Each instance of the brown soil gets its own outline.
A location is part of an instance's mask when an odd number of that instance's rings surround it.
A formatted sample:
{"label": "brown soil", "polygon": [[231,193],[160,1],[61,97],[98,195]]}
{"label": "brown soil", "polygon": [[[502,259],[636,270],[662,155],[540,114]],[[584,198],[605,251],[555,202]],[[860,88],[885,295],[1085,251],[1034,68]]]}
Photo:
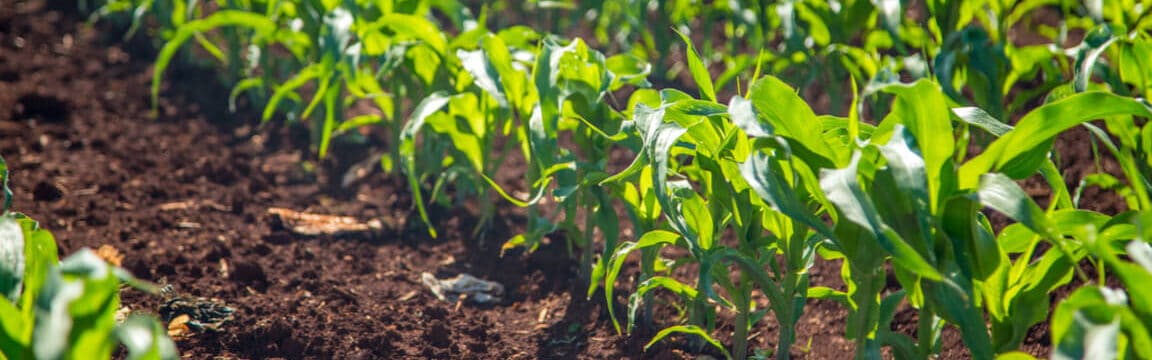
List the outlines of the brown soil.
{"label": "brown soil", "polygon": [[[177,343],[183,355],[192,358],[451,358],[504,359],[557,358],[690,358],[699,353],[679,341],[667,341],[642,350],[652,333],[616,336],[600,293],[588,300],[560,235],[536,253],[498,256],[500,242],[523,229],[523,213],[503,203],[482,240],[470,236],[479,215],[465,209],[432,209],[440,237],[434,240],[418,227],[406,185],[399,177],[377,174],[345,190],[326,185],[326,175],[307,171],[301,164],[313,158],[306,150],[307,132],[296,127],[256,129],[247,125],[252,119],[222,113],[225,90],[212,86],[213,73],[188,68],[168,70],[163,94],[159,119],[149,118],[152,49],[134,51],[117,45],[121,32],[92,29],[82,23],[70,0],[31,0],[0,3],[0,151],[11,166],[15,209],[30,215],[55,234],[63,257],[83,247],[114,246],[127,255],[123,265],[140,278],[172,284],[178,292],[217,299],[236,309],[236,317],[218,333],[202,333]],[[855,347],[842,336],[847,312],[835,303],[811,301],[798,325],[797,345],[792,352],[799,358],[836,359],[849,357]],[[266,212],[273,206],[314,213],[388,219],[384,230],[365,237],[303,237],[284,230]],[[422,271],[445,277],[464,272],[503,283],[509,292],[502,303],[478,306],[441,303],[419,282]],[[820,261],[812,271],[812,284],[842,289],[838,263]],[[773,348],[776,341],[776,325],[768,318],[752,331],[751,349]],[[123,303],[139,311],[156,312],[159,299],[127,291]],[[957,333],[949,331],[944,344],[949,359],[964,356]],[[632,265],[623,277],[615,305],[624,303],[636,269]],[[671,325],[677,310],[667,305],[657,307],[657,326]],[[897,315],[896,329],[915,328],[915,314],[908,309]],[[1027,347],[1034,354],[1045,354],[1047,347],[1038,336]],[[720,332],[731,332],[731,315],[720,318]],[[1072,157],[1070,167],[1091,167],[1091,161]],[[516,178],[524,169],[507,168],[502,178]],[[339,160],[360,161],[368,152],[356,148],[360,154]],[[1086,144],[1060,150],[1083,154]],[[190,201],[190,206],[174,209],[166,204]],[[717,335],[727,343],[731,333]]]}

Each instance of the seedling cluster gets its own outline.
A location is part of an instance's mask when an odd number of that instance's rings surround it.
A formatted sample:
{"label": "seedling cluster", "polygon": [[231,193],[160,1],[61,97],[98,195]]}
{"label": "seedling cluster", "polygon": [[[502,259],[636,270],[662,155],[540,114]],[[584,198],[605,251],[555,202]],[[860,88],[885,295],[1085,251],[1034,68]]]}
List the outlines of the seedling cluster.
{"label": "seedling cluster", "polygon": [[[328,156],[333,137],[357,138],[362,127],[381,127],[389,140],[380,164],[388,175],[405,176],[429,235],[438,235],[425,208],[432,201],[448,207],[476,198],[489,215],[498,198],[527,209],[527,231],[504,242],[504,248],[536,249],[545,236],[563,230],[588,286],[587,297],[603,293],[618,333],[659,325],[648,345],[683,334],[695,351],[709,346],[727,357],[747,358],[749,334],[773,314],[779,329],[772,356],[788,359],[797,340],[794,330],[810,298],[836,301],[850,312],[843,334],[856,343],[856,358],[877,360],[887,350],[898,358],[923,359],[940,352],[942,329],[956,327],[973,359],[1026,359],[1019,349],[1031,327],[1050,320],[1053,358],[1152,358],[1152,279],[1152,106],[1144,99],[1152,93],[1152,17],[1148,1],[927,1],[913,6],[901,1],[674,1],[486,2],[359,0],[110,0],[90,5],[98,19],[126,21],[158,42],[152,95],[157,98],[171,62],[215,61],[234,101],[244,96],[266,120],[304,121],[312,125],[317,156]],[[56,251],[35,250],[24,261],[24,293],[3,287],[11,302],[0,302],[6,330],[0,344],[7,355],[35,350],[27,335],[41,330],[31,299],[41,284],[54,285],[41,257]],[[1118,173],[1097,172],[1070,189],[1052,145],[1059,134],[1077,126],[1089,129],[1100,157],[1112,157],[1121,165]],[[1081,208],[1081,190],[1094,185],[1126,199],[1127,211],[1110,215]],[[815,262],[842,261],[843,290],[810,285],[809,271]],[[518,193],[492,179],[509,157],[522,157],[528,166]],[[657,290],[674,295],[684,318],[659,323],[652,318]],[[920,316],[915,337],[893,331],[890,325],[901,302],[912,305]],[[624,266],[641,268],[622,315],[613,308]],[[715,339],[718,311],[736,315],[732,343]],[[1051,190],[1042,207],[1018,185],[1033,177]],[[1051,292],[1073,282],[1079,287],[1049,314]],[[635,158],[623,171],[611,171],[609,155],[623,151]],[[26,247],[40,240],[24,221]],[[993,227],[991,213],[1001,213],[1011,224]],[[349,111],[363,102],[375,111],[354,115]],[[898,290],[885,290],[888,273],[898,279]],[[588,38],[570,36],[575,29],[591,30]],[[1105,286],[1107,278],[1117,278],[1123,287]],[[1040,40],[1016,41],[1025,32]],[[680,81],[681,88],[652,86]]]}

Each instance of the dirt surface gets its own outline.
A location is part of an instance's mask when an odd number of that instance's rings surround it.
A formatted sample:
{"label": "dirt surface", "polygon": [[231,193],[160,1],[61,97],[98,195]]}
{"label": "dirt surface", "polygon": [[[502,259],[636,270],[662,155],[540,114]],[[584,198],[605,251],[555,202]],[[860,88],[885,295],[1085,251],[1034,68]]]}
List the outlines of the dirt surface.
{"label": "dirt surface", "polygon": [[[698,353],[680,341],[663,342],[643,351],[651,332],[622,337],[614,332],[601,293],[585,301],[574,263],[568,258],[563,237],[558,235],[536,253],[499,255],[499,243],[523,229],[523,213],[508,204],[500,204],[495,222],[480,239],[471,235],[479,214],[463,209],[432,209],[440,237],[434,240],[418,227],[406,186],[399,177],[376,174],[345,190],[323,185],[329,181],[301,164],[313,159],[301,146],[309,137],[299,128],[252,128],[250,118],[221,113],[224,89],[213,87],[211,73],[188,69],[170,69],[165,84],[180,84],[164,91],[158,119],[149,118],[150,49],[126,50],[116,43],[122,33],[86,27],[67,2],[0,1],[0,152],[11,165],[15,210],[27,213],[55,234],[63,257],[82,248],[110,244],[125,253],[124,266],[140,278],[171,284],[178,293],[215,299],[237,310],[220,333],[201,333],[177,343],[187,358],[338,358],[342,359],[453,358],[483,359],[588,358],[694,358]],[[798,325],[797,345],[792,352],[797,358],[838,359],[850,356],[855,346],[842,337],[847,312],[835,303],[811,301]],[[285,230],[267,211],[274,207],[384,221],[383,229],[361,236],[300,236]],[[441,303],[420,282],[423,271],[444,278],[463,273],[502,283],[507,290],[502,302],[487,305]],[[817,261],[811,283],[843,290],[837,263]],[[769,318],[752,330],[751,349],[774,348],[777,328]],[[126,291],[123,303],[135,310],[156,313],[162,299]],[[945,335],[945,358],[964,357],[963,346],[954,330]],[[615,302],[623,305],[637,269],[628,265]],[[677,309],[665,304],[657,307],[657,326],[673,325]],[[893,328],[915,329],[915,313],[904,308]],[[731,314],[721,314],[718,339],[730,341]],[[1046,352],[1043,335],[1030,339],[1028,350],[1038,355]],[[1074,142],[1060,150],[1083,155],[1086,144]],[[524,169],[506,168],[502,178],[517,178]],[[358,162],[367,152],[340,160]]]}

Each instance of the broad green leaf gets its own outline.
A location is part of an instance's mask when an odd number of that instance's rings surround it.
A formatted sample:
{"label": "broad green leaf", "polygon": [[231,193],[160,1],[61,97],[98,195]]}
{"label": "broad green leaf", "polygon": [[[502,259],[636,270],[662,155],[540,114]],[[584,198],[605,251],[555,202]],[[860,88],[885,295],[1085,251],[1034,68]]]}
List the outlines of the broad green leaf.
{"label": "broad green leaf", "polygon": [[1008,165],[1042,146],[1049,150],[1053,139],[1060,133],[1076,125],[1089,121],[1116,115],[1133,115],[1152,118],[1152,111],[1146,102],[1109,93],[1096,91],[1076,94],[1040,107],[1021,118],[1014,129],[990,144],[984,152],[964,164],[960,168],[960,189],[974,188],[979,180],[981,175],[990,171],[1003,172],[1014,179],[1021,179],[1034,173],[1040,166],[1044,158],[1039,158],[1008,168]]}
{"label": "broad green leaf", "polygon": [[767,138],[773,136],[774,129],[770,123],[761,122],[755,109],[752,102],[743,98],[739,94],[731,98],[729,103],[728,110],[731,119],[736,126],[743,130],[746,135],[756,138]]}
{"label": "broad green leaf", "polygon": [[706,66],[697,52],[693,43],[689,37],[683,33],[677,31],[677,33],[685,43],[689,70],[699,89],[701,98],[713,102],[717,101],[715,90],[711,76]]}
{"label": "broad green leaf", "polygon": [[701,328],[695,325],[679,325],[675,326],[669,327],[658,332],[645,346],[645,351],[657,342],[675,333],[698,336],[723,353],[725,357],[731,359],[731,355],[723,346],[720,342],[714,339],[705,331]]}
{"label": "broad green leaf", "polygon": [[[57,245],[53,236],[50,232],[39,227],[39,224],[19,213],[16,217],[24,233],[24,256],[25,262],[24,289],[18,306],[23,313],[25,320],[31,322],[35,317],[36,308],[35,304],[50,274],[59,262]],[[24,335],[24,339],[31,339],[33,327],[28,326]]]}
{"label": "broad green leaf", "polygon": [[953,113],[964,122],[981,128],[998,137],[1002,136],[1012,129],[1012,126],[1006,124],[995,118],[983,110],[977,107],[959,107],[951,109]]}
{"label": "broad green leaf", "polygon": [[509,107],[509,102],[508,97],[505,93],[501,76],[496,68],[489,61],[484,50],[466,51],[461,49],[456,52],[458,58],[459,57],[464,68],[473,78],[476,85],[496,99],[498,104],[502,107]]}
{"label": "broad green leaf", "polygon": [[389,28],[400,38],[414,39],[419,40],[435,50],[438,55],[442,56],[446,55],[447,49],[447,41],[444,37],[443,32],[432,22],[424,18],[413,15],[397,13],[391,13],[382,16],[374,22],[356,30],[361,37],[365,34],[377,31],[382,28]]}
{"label": "broad green leaf", "polygon": [[85,352],[87,356],[106,357],[110,355],[113,342],[108,341],[114,324],[113,315],[116,304],[111,299],[118,291],[118,281],[107,268],[106,264],[89,249],[85,248],[60,262],[60,267],[51,272],[36,302],[36,322],[34,326],[32,349],[36,357],[42,359],[55,359],[72,358],[78,352]]}
{"label": "broad green leaf", "polygon": [[619,54],[606,58],[605,65],[612,75],[613,80],[609,88],[610,92],[617,90],[626,84],[641,87],[648,87],[652,85],[646,80],[652,69],[651,64],[637,57],[627,54]]}
{"label": "broad green leaf", "polygon": [[[947,102],[937,85],[923,78],[911,86],[899,85],[886,86],[883,90],[896,96],[891,112],[878,127],[877,133],[887,128],[894,128],[896,124],[903,124],[912,135],[915,142],[928,145],[919,147],[927,179],[929,202],[929,209],[936,209],[944,193],[949,192],[953,172],[951,159],[954,154],[955,142]],[[874,135],[874,141],[886,141],[883,135]]]}
{"label": "broad green leaf", "polygon": [[942,280],[941,274],[910,246],[894,231],[880,219],[873,203],[861,188],[857,178],[857,171],[861,153],[856,151],[847,168],[834,170],[821,169],[820,184],[830,201],[834,204],[842,217],[841,221],[847,220],[865,229],[892,255],[895,262],[920,275],[927,279],[936,280]]}
{"label": "broad green leaf", "polygon": [[903,125],[897,125],[891,138],[886,145],[880,147],[880,152],[886,160],[886,167],[875,174],[871,191],[873,200],[881,217],[891,226],[921,254],[933,262],[931,225],[929,221],[933,216],[933,209],[929,207],[930,199],[928,178],[925,166],[925,159],[921,157],[921,150],[916,141]]}
{"label": "broad green leaf", "polygon": [[1123,81],[1136,87],[1137,91],[1141,93],[1146,97],[1152,95],[1152,41],[1144,38],[1136,38],[1124,43],[1121,49],[1120,58],[1118,62],[1119,68],[1120,76]]}
{"label": "broad green leaf", "polygon": [[[114,316],[119,307],[119,289],[120,281],[107,263],[88,248],[84,248],[62,260],[58,269],[64,283],[80,285],[82,293],[78,298],[68,302],[63,314],[54,313],[53,316],[66,316],[70,318],[67,352],[67,358],[77,358],[98,353],[100,358],[110,355],[117,345],[112,335],[116,326]],[[43,311],[44,294],[48,294],[52,286],[50,281],[37,304],[38,311]],[[34,338],[54,331],[41,327],[38,321]],[[32,345],[38,354],[42,349],[37,341]],[[51,299],[55,302],[64,299]],[[40,330],[48,330],[42,334]]]}
{"label": "broad green leaf", "polygon": [[[844,150],[830,146],[824,140],[821,129],[816,125],[820,123],[814,112],[794,90],[778,78],[767,76],[757,81],[751,88],[748,97],[752,102],[757,118],[762,116],[772,126],[760,129],[772,129],[771,133],[780,135],[796,143],[792,146],[792,153],[814,168],[831,168],[844,166],[849,158]],[[749,120],[741,120],[742,123],[751,124]],[[750,120],[746,115],[740,115]]]}
{"label": "broad green leaf", "polygon": [[987,173],[980,176],[980,186],[978,192],[979,201],[986,206],[995,210],[1023,224],[1034,232],[1054,241],[1056,236],[1055,231],[1049,222],[1045,213],[1013,180],[1002,174],[994,173]]}

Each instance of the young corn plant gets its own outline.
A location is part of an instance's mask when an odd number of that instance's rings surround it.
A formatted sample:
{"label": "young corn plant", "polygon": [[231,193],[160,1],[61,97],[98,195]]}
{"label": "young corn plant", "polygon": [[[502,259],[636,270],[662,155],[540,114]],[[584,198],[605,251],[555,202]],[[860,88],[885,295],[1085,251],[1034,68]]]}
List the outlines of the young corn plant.
{"label": "young corn plant", "polygon": [[[770,300],[770,309],[782,324],[776,353],[778,358],[788,358],[794,338],[793,327],[801,314],[808,292],[808,269],[814,259],[817,240],[832,233],[814,216],[793,218],[784,214],[817,211],[819,194],[799,180],[806,175],[815,178],[808,167],[792,162],[792,148],[768,141],[750,142],[745,134],[770,135],[773,127],[761,125],[761,118],[771,118],[813,146],[833,156],[827,162],[844,161],[845,149],[829,144],[814,128],[794,125],[806,121],[818,122],[815,115],[791,89],[775,78],[765,78],[750,89],[749,100],[737,96],[726,106],[717,103],[711,79],[693,49],[687,61],[704,99],[698,100],[678,91],[662,91],[656,108],[638,102],[633,112],[633,122],[642,143],[637,159],[626,170],[602,182],[607,183],[631,179],[639,189],[647,187],[649,176],[653,195],[667,222],[667,229],[651,229],[636,242],[623,242],[608,261],[605,280],[606,296],[612,301],[611,290],[624,260],[631,251],[654,249],[669,245],[686,247],[692,258],[675,260],[678,264],[692,263],[700,266],[693,286],[666,276],[645,276],[629,302],[629,331],[638,308],[652,305],[638,302],[655,289],[668,289],[682,297],[688,309],[688,324],[664,328],[652,340],[652,344],[674,333],[691,334],[738,358],[746,357],[748,333],[764,314],[751,302],[752,292],[758,290]],[[722,304],[736,314],[734,341],[730,353],[708,334],[714,329],[715,317],[709,302]],[[745,163],[751,150],[760,146],[779,150]],[[737,235],[736,243],[730,246],[719,241],[728,227]],[[735,280],[728,275],[731,267],[739,270]],[[671,161],[681,155],[690,162]],[[758,113],[756,108],[773,110],[767,113]],[[656,209],[655,204],[640,209]]]}

